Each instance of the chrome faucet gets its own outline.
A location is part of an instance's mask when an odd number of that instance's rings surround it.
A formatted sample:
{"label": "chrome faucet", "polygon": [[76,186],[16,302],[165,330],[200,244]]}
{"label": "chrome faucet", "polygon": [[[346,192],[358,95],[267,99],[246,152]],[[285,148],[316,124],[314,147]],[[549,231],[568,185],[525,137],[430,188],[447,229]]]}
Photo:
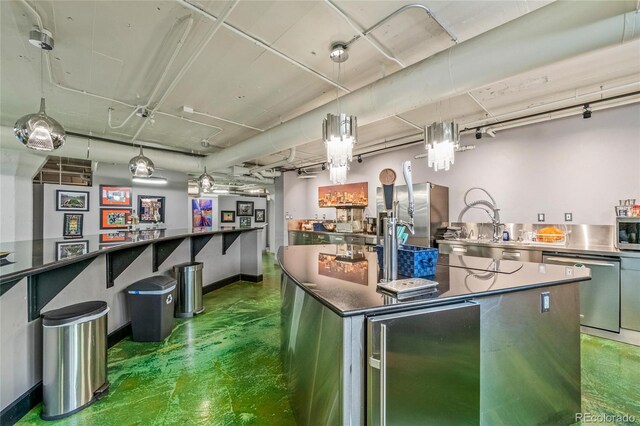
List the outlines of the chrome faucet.
{"label": "chrome faucet", "polygon": [[410,161],[403,162],[403,173],[406,184],[408,188],[408,196],[409,200],[408,213],[410,218],[409,222],[398,220],[398,202],[394,200],[394,186],[396,175],[392,169],[384,169],[380,174],[380,181],[382,182],[385,207],[387,211],[387,216],[384,220],[384,254],[383,281],[387,282],[397,280],[398,276],[398,262],[397,258],[398,244],[398,240],[397,229],[398,225],[406,226],[413,236],[415,234],[414,225],[414,202],[412,182],[411,165]]}
{"label": "chrome faucet", "polygon": [[502,236],[501,227],[506,225],[503,223],[499,223],[497,220],[493,220],[492,222],[493,232],[492,242],[497,242],[501,240]]}

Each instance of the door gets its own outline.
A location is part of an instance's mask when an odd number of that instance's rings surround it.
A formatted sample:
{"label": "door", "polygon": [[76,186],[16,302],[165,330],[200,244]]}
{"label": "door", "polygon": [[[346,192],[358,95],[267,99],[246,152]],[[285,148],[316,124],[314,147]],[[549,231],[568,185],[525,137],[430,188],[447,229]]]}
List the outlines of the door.
{"label": "door", "polygon": [[620,260],[616,259],[563,255],[554,255],[544,254],[542,263],[566,266],[583,266],[591,269],[592,280],[580,283],[580,313],[581,325],[592,327],[614,332],[619,332],[620,328]]}
{"label": "door", "polygon": [[459,303],[457,304],[369,318],[367,322],[368,359],[367,378],[367,425],[478,425],[480,421],[480,306],[473,303]]}

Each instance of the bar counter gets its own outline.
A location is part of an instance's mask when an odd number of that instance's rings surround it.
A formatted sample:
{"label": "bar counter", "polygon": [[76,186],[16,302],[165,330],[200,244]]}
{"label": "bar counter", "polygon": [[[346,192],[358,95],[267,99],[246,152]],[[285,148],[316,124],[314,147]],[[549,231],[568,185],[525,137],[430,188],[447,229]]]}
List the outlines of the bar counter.
{"label": "bar counter", "polygon": [[[172,274],[174,265],[195,261],[203,263],[203,293],[240,280],[257,282],[262,281],[262,228],[226,229],[209,228],[138,231],[86,236],[80,239],[49,239],[1,244],[0,250],[11,252],[0,267],[0,357],[3,366],[0,376],[0,401],[2,410],[16,403],[23,403],[36,395],[41,384],[42,354],[42,330],[40,316],[42,312],[90,300],[106,301],[110,309],[108,316],[108,329],[110,345],[130,334],[130,317],[126,300],[126,288],[136,281],[153,275]],[[64,249],[65,244],[80,244],[73,250]]]}
{"label": "bar counter", "polygon": [[377,291],[379,272],[376,252],[364,246],[284,246],[277,255],[282,269],[281,347],[286,381],[293,412],[298,424],[382,425],[387,424],[509,424],[571,424],[580,408],[580,373],[579,282],[590,279],[589,269],[451,255],[440,255],[434,279],[439,283],[437,291],[410,299],[400,300]]}

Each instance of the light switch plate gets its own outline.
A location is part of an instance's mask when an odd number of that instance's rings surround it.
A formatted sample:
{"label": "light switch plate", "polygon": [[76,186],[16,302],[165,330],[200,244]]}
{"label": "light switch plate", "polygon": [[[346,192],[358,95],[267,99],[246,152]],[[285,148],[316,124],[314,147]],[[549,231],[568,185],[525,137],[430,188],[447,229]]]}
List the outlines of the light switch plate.
{"label": "light switch plate", "polygon": [[541,295],[541,311],[542,313],[550,311],[550,292],[542,292]]}
{"label": "light switch plate", "polygon": [[571,222],[573,220],[572,217],[572,213],[566,213],[564,214],[565,218],[566,223],[567,222]]}
{"label": "light switch plate", "polygon": [[539,213],[537,214],[538,222],[545,222],[545,214],[543,213]]}

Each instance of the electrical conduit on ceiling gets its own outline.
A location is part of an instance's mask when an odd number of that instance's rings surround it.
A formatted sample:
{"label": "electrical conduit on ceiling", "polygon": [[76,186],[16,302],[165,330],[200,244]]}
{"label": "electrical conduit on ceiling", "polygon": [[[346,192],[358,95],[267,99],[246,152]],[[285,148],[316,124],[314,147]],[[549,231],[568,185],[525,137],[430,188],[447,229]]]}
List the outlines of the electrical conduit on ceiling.
{"label": "electrical conduit on ceiling", "polygon": [[[457,45],[342,97],[343,108],[358,117],[359,124],[364,125],[446,98],[534,69],[598,49],[621,44],[623,39],[629,41],[640,37],[640,16],[631,3],[613,2],[605,8],[596,2],[555,2]],[[205,163],[211,170],[227,167],[320,139],[320,123],[330,109],[330,104],[326,104],[206,158]],[[492,60],[486,60],[489,49],[494,53]]]}

